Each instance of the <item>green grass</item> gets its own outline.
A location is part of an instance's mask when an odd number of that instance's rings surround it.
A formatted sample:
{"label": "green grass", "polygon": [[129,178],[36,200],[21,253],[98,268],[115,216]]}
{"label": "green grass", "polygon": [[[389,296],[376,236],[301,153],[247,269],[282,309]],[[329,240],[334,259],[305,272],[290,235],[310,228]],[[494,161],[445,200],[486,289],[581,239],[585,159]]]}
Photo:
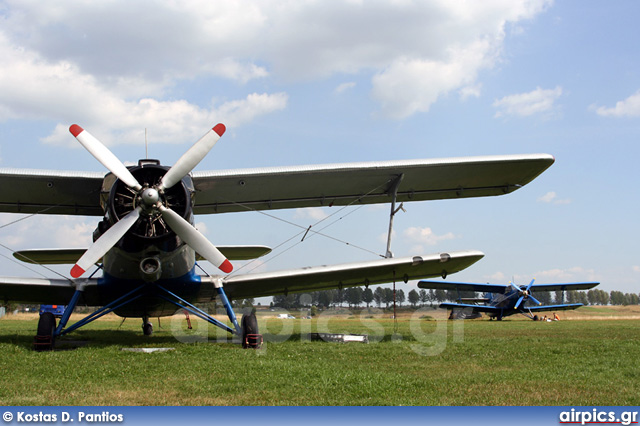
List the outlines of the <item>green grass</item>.
{"label": "green grass", "polygon": [[[163,320],[163,326],[151,338],[142,336],[138,322],[130,319],[119,329],[120,319],[101,320],[62,339],[60,343],[71,349],[37,354],[31,348],[37,320],[0,319],[0,404],[5,405],[640,405],[640,328],[637,320],[562,321],[551,323],[511,320],[499,322],[479,321],[454,322],[400,319],[395,334],[393,320],[379,319],[356,319],[331,319],[319,326],[315,320],[268,321],[260,320],[267,342],[262,350],[243,350],[236,344],[216,339],[217,332],[211,327],[208,337],[197,331],[178,331],[181,337],[177,341],[170,320]],[[358,343],[342,344],[307,341],[303,336],[308,331],[322,331],[326,327],[335,332],[370,333],[374,342],[367,345]],[[174,347],[175,351],[152,354],[124,352],[122,347]]]}

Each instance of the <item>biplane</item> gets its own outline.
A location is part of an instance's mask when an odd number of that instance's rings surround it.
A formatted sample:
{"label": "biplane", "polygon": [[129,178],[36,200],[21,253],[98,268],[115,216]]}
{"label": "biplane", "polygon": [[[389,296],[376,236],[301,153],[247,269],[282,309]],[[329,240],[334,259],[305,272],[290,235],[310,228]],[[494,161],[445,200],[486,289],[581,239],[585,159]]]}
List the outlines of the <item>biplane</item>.
{"label": "biplane", "polygon": [[[71,133],[109,173],[0,169],[0,212],[31,214],[80,215],[100,217],[90,247],[15,251],[14,256],[22,261],[38,264],[72,264],[69,274],[54,278],[0,278],[0,300],[65,305],[67,309],[60,320],[45,314],[40,317],[37,334],[40,349],[52,349],[56,337],[73,331],[110,312],[123,317],[142,318],[143,334],[152,334],[151,318],[171,315],[182,309],[233,334],[257,333],[255,320],[243,328],[239,325],[229,300],[387,283],[398,277],[405,281],[444,276],[465,269],[483,257],[483,252],[471,250],[393,258],[388,251],[387,257],[356,263],[329,265],[260,273],[234,274],[232,261],[254,259],[269,253],[271,249],[265,246],[215,246],[194,227],[194,215],[360,204],[392,203],[391,224],[396,203],[504,195],[521,188],[553,164],[554,158],[547,154],[495,156],[294,166],[214,171],[193,171],[225,132],[224,124],[216,124],[169,168],[156,160],[144,159],[133,166],[126,166],[100,141],[78,125],[70,126]],[[217,300],[225,307],[230,322],[220,322],[195,304]],[[96,311],[68,327],[70,315],[78,304],[99,307]],[[221,271],[217,275],[198,274],[198,261],[209,261]]]}
{"label": "biplane", "polygon": [[[595,282],[545,284],[534,284],[534,279],[527,285],[517,285],[511,282],[507,285],[472,283],[446,282],[423,280],[418,283],[418,288],[430,289],[455,290],[458,303],[442,303],[438,306],[455,311],[470,311],[469,316],[480,313],[486,313],[490,319],[502,320],[506,316],[521,314],[533,319],[538,312],[576,309],[584,305],[580,303],[544,305],[535,298],[532,293],[539,292],[577,290],[589,290],[600,284]],[[461,297],[466,292],[480,292],[484,296],[479,298],[471,297]]]}

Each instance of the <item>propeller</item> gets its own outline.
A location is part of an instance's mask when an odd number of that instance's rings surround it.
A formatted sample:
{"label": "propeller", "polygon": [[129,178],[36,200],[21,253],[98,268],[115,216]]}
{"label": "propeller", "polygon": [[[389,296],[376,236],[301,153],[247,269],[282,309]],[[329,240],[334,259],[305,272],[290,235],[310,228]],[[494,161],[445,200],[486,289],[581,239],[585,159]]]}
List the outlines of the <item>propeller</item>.
{"label": "propeller", "polygon": [[518,309],[523,301],[529,299],[538,305],[543,304],[533,297],[530,290],[536,279],[532,279],[531,281],[524,290],[510,282],[510,285],[521,295],[514,306],[514,309]]}
{"label": "propeller", "polygon": [[165,207],[159,203],[158,208],[161,213],[163,218],[172,230],[192,248],[207,260],[226,273],[232,272],[233,267],[223,254],[186,220],[172,210]]}
{"label": "propeller", "polygon": [[161,191],[167,188],[170,188],[180,181],[205,157],[224,133],[226,129],[224,125],[219,123],[210,130],[191,147],[170,169],[163,177],[157,189]]}
{"label": "propeller", "polygon": [[225,273],[231,273],[234,267],[223,254],[185,219],[175,212],[164,205],[161,199],[161,194],[167,189],[172,187],[183,179],[208,153],[224,133],[226,129],[224,125],[220,123],[215,126],[194,144],[167,172],[162,178],[159,184],[152,188],[147,187],[143,188],[137,180],[118,158],[104,145],[97,139],[81,127],[75,124],[71,126],[69,130],[88,151],[110,171],[136,193],[139,204],[135,209],[117,222],[95,241],[72,268],[71,273],[72,278],[78,278],[93,264],[99,261],[127,232],[137,221],[143,211],[150,216],[160,215],[168,225],[184,242]]}
{"label": "propeller", "polygon": [[69,129],[73,136],[101,163],[128,186],[138,191],[142,188],[135,178],[118,158],[105,146],[92,135],[81,127],[75,124]]}
{"label": "propeller", "polygon": [[98,262],[126,233],[138,219],[143,208],[139,206],[122,219],[117,222],[111,227],[99,238],[88,249],[75,264],[70,273],[73,278],[78,278],[92,265]]}

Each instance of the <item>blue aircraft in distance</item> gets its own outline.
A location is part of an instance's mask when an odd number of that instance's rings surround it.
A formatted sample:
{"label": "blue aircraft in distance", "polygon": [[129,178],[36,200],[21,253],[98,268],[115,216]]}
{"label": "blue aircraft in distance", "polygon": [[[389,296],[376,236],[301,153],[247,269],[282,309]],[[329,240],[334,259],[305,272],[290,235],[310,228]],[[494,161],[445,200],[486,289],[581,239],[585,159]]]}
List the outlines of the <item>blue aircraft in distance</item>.
{"label": "blue aircraft in distance", "polygon": [[[438,306],[442,308],[453,309],[471,309],[474,314],[485,313],[492,319],[502,320],[503,317],[519,313],[533,319],[537,312],[575,309],[584,305],[580,303],[544,305],[532,296],[532,292],[576,290],[589,290],[600,284],[596,282],[553,284],[534,284],[534,279],[527,285],[517,286],[511,282],[507,285],[496,284],[462,283],[423,280],[418,283],[418,288],[430,289],[454,290],[458,292],[458,303],[443,303]],[[484,298],[469,298],[461,297],[461,292],[471,292],[483,292]]]}

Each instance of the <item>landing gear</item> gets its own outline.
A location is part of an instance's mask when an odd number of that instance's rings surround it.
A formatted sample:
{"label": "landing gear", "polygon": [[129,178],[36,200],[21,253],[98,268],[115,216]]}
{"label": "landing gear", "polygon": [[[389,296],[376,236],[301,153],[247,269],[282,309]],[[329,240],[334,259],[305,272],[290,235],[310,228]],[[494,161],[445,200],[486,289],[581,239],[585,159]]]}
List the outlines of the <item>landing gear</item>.
{"label": "landing gear", "polygon": [[255,309],[253,309],[250,314],[244,314],[241,321],[242,337],[242,348],[248,348],[259,349],[263,342],[262,337],[259,333],[257,319],[255,315]]}
{"label": "landing gear", "polygon": [[38,323],[37,334],[34,343],[34,347],[36,351],[48,351],[53,349],[55,342],[56,318],[51,312],[46,312],[41,315]]}
{"label": "landing gear", "polygon": [[153,328],[152,324],[149,320],[148,318],[143,318],[143,323],[142,327],[143,333],[145,336],[151,336],[153,333]]}

